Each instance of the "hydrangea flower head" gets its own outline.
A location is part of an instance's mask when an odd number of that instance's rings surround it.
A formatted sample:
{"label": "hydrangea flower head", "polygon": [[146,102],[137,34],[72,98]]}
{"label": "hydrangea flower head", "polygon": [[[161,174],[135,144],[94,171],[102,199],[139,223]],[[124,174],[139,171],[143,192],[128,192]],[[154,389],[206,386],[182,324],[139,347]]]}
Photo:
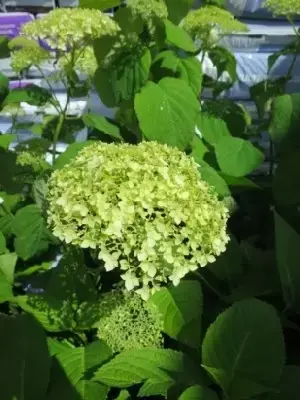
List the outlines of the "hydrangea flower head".
{"label": "hydrangea flower head", "polygon": [[[97,63],[93,48],[91,46],[87,46],[82,49],[76,49],[72,58],[71,54],[67,53],[61,57],[58,62],[60,67],[64,69],[69,67],[76,70],[89,76],[93,76],[98,66]],[[74,63],[74,65],[71,64]]]}
{"label": "hydrangea flower head", "polygon": [[34,172],[37,173],[43,173],[43,172],[48,170],[51,168],[50,166],[42,156],[33,153],[28,151],[22,151],[24,152],[19,153],[17,157],[17,164],[21,166],[26,166],[31,167]]}
{"label": "hydrangea flower head", "polygon": [[207,5],[195,10],[190,11],[183,21],[183,27],[193,38],[197,38],[201,40],[207,40],[212,31],[216,31],[220,34],[229,34],[235,32],[246,32],[248,29],[246,25],[234,18],[234,16],[229,12],[221,8],[211,5]]}
{"label": "hydrangea flower head", "polygon": [[229,213],[224,203],[218,199],[214,190],[202,179],[195,161],[177,149],[153,142],[143,142],[139,145],[95,143],[85,148],[65,167],[54,172],[49,181],[49,201],[50,205],[48,221],[53,230],[53,234],[67,243],[99,250],[99,259],[103,260],[105,268],[108,272],[118,267],[127,290],[134,290],[146,299],[165,282],[172,281],[176,286],[187,273],[215,261],[215,257],[224,251],[229,238],[226,232],[226,225]]}
{"label": "hydrangea flower head", "polygon": [[97,336],[101,339],[105,341],[114,352],[120,352],[126,350],[136,349],[146,347],[162,347],[163,343],[162,328],[163,330],[163,323],[161,315],[154,304],[142,300],[140,296],[133,292],[123,292],[118,289],[103,295],[100,301],[101,306],[100,315],[100,321],[98,325],[98,332]]}
{"label": "hydrangea flower head", "polygon": [[163,0],[127,0],[127,6],[134,12],[132,13],[141,17],[143,21],[148,21],[153,18],[164,19],[168,18],[168,10],[166,4]]}
{"label": "hydrangea flower head", "polygon": [[20,73],[25,70],[33,66],[39,66],[45,61],[49,60],[50,56],[49,52],[45,50],[38,45],[34,46],[28,46],[12,52],[11,57],[11,67],[15,72]]}
{"label": "hydrangea flower head", "polygon": [[300,15],[300,1],[298,0],[267,0],[264,4],[264,6],[270,10],[274,15],[284,15],[288,17],[292,17],[295,15]]}
{"label": "hydrangea flower head", "polygon": [[48,13],[42,18],[30,22],[24,25],[21,31],[22,34],[33,39],[43,39],[51,48],[55,48],[61,50],[67,50],[68,47],[78,48],[78,46],[82,46],[97,38],[108,35],[116,35],[120,29],[117,23],[109,16],[95,9],[69,8],[56,8]]}

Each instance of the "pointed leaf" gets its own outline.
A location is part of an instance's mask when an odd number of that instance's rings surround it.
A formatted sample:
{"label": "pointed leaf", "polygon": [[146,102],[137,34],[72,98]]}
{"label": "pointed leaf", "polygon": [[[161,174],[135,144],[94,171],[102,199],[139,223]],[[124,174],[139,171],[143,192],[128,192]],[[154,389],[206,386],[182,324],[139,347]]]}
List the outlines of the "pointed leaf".
{"label": "pointed leaf", "polygon": [[198,161],[199,167],[199,174],[200,172],[202,178],[213,187],[219,195],[223,197],[229,195],[230,191],[226,182],[220,174],[212,167],[204,161],[200,161],[199,163]]}
{"label": "pointed leaf", "polygon": [[167,4],[169,15],[169,20],[170,20],[176,24],[177,24],[183,19],[193,6],[194,4],[194,0],[165,0],[166,5]]}
{"label": "pointed leaf", "polygon": [[276,246],[277,266],[281,281],[284,299],[288,307],[294,307],[299,311],[300,305],[300,270],[299,266],[300,248],[300,236],[296,230],[276,212],[274,213],[275,221],[275,230]]}
{"label": "pointed leaf", "polygon": [[273,390],[279,382],[283,368],[285,355],[283,335],[280,321],[274,308],[260,300],[248,299],[236,303],[217,317],[215,321],[207,331],[202,346],[202,360],[203,366],[224,391],[226,396],[232,400],[241,400]]}
{"label": "pointed leaf", "polygon": [[44,399],[47,391],[51,361],[48,351],[46,336],[43,330],[37,322],[31,317],[27,315],[20,315],[16,317],[10,317],[0,314],[0,350],[1,354],[0,361],[0,372],[1,376],[0,383],[1,399]]}
{"label": "pointed leaf", "polygon": [[5,148],[3,149],[8,149],[11,143],[16,137],[16,135],[12,134],[0,134],[0,147]]}
{"label": "pointed leaf", "polygon": [[14,296],[12,290],[14,279],[14,273],[17,260],[17,255],[14,253],[4,254],[0,255],[0,303],[5,302],[11,300]]}
{"label": "pointed leaf", "polygon": [[7,96],[4,101],[4,105],[11,104],[19,104],[23,102],[36,106],[43,106],[53,99],[51,92],[46,89],[33,84],[27,86],[23,88],[19,88],[11,90]]}
{"label": "pointed leaf", "polygon": [[55,161],[54,166],[55,169],[60,169],[70,162],[72,161],[72,160],[79,152],[81,150],[85,147],[90,145],[94,142],[92,141],[88,141],[84,142],[77,142],[70,144],[66,150],[66,151],[59,155]]}
{"label": "pointed leaf", "polygon": [[217,143],[215,148],[217,160],[220,167],[222,171],[226,174],[236,177],[241,177],[247,175],[252,172],[260,166],[264,159],[264,154],[260,151],[249,141],[239,138],[223,136]]}
{"label": "pointed leaf", "polygon": [[82,117],[83,121],[88,127],[96,129],[118,140],[123,140],[120,134],[119,128],[115,125],[111,123],[104,117],[100,115],[92,113],[87,113],[89,114],[83,114]]}
{"label": "pointed leaf", "polygon": [[42,216],[40,208],[36,205],[28,205],[17,212],[12,224],[12,230],[16,237],[14,243],[16,252],[23,260],[27,260],[37,254],[39,254],[43,251],[47,250],[52,240],[51,234],[46,225],[46,223]]}
{"label": "pointed leaf", "polygon": [[[201,317],[203,302],[203,297],[200,283],[196,281],[181,281],[177,287],[171,286],[167,288],[163,288],[152,296],[151,301],[157,306],[163,317],[164,323],[164,331],[171,337],[191,347],[197,348],[200,344],[201,338]],[[190,295],[187,297],[187,292]]]}
{"label": "pointed leaf", "polygon": [[179,400],[218,400],[218,398],[217,394],[210,389],[199,386],[193,386],[184,391],[179,398]]}
{"label": "pointed leaf", "polygon": [[147,139],[156,141],[177,147],[182,150],[186,148],[192,140],[195,132],[195,122],[200,106],[196,97],[191,89],[185,81],[172,78],[164,78],[157,84],[149,82],[135,98],[135,109],[140,125],[141,130]]}
{"label": "pointed leaf", "polygon": [[206,142],[215,147],[220,139],[224,137],[231,137],[230,133],[226,124],[223,120],[212,116],[204,112],[200,112],[197,121],[197,127],[201,133],[202,136]]}
{"label": "pointed leaf", "polygon": [[195,52],[197,49],[192,38],[190,36],[184,29],[168,20],[165,20],[164,22],[166,30],[166,40],[171,44],[179,48],[188,52]]}

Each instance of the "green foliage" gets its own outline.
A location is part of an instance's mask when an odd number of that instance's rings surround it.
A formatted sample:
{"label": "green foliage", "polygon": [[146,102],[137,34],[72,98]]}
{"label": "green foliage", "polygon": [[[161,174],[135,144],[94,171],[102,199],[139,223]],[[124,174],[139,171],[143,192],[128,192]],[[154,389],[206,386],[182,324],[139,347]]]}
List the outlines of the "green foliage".
{"label": "green foliage", "polygon": [[199,283],[195,281],[183,281],[176,287],[164,288],[152,296],[151,301],[157,306],[163,317],[164,323],[164,331],[173,338],[182,343],[195,348],[199,347],[201,339],[201,309],[203,305],[202,291]]}
{"label": "green foliage", "polygon": [[280,321],[274,308],[258,300],[250,299],[236,303],[224,312],[220,314],[207,331],[202,344],[202,365],[213,378],[221,387],[228,398],[235,400],[247,398],[271,391],[275,388],[279,381],[283,370],[285,353],[283,336]]}
{"label": "green foliage", "polygon": [[82,118],[87,127],[96,129],[118,140],[123,140],[120,134],[119,128],[115,125],[111,123],[105,118],[96,114],[89,113],[83,115]]}
{"label": "green foliage", "polygon": [[183,392],[179,398],[179,400],[218,400],[218,398],[217,394],[210,389],[208,388],[204,388],[200,386],[192,386]]}

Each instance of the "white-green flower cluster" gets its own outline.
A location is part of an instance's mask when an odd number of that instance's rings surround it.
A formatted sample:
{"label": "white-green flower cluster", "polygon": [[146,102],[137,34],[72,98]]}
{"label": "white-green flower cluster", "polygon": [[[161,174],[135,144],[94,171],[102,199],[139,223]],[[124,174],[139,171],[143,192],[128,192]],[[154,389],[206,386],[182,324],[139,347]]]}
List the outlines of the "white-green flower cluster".
{"label": "white-green flower cluster", "polygon": [[140,16],[143,21],[149,22],[149,20],[154,18],[161,19],[168,19],[168,10],[166,4],[163,0],[127,0],[127,5],[132,11],[134,15]]}
{"label": "white-green flower cluster", "polygon": [[107,35],[116,35],[120,29],[117,23],[109,16],[95,9],[71,8],[58,8],[47,13],[44,17],[30,22],[24,25],[21,31],[22,34],[33,39],[43,39],[50,47],[64,51],[70,48],[78,48],[85,45],[95,39]]}
{"label": "white-green flower cluster", "polygon": [[28,151],[23,151],[17,155],[17,158],[16,163],[21,166],[26,166],[31,167],[34,172],[37,173],[42,173],[51,168],[50,166],[42,156],[33,153]]}
{"label": "white-green flower cluster", "polygon": [[190,11],[183,21],[183,27],[193,38],[201,40],[207,42],[211,35],[218,39],[217,33],[218,35],[229,34],[235,32],[246,32],[248,29],[246,25],[238,20],[228,11],[218,7],[207,5],[195,10]]}
{"label": "white-green flower cluster", "polygon": [[66,242],[86,248],[99,249],[99,259],[103,260],[107,272],[119,267],[127,290],[134,290],[146,299],[163,283],[169,280],[176,286],[187,273],[215,261],[215,257],[224,251],[229,238],[226,232],[226,225],[229,213],[224,203],[219,201],[213,189],[202,179],[194,160],[178,150],[155,142],[144,142],[138,145],[95,143],[83,149],[72,162],[60,170],[55,171],[49,181],[49,222],[55,236]]}
{"label": "white-green flower cluster", "polygon": [[267,0],[264,4],[264,6],[270,10],[274,15],[284,15],[288,17],[292,17],[295,15],[300,15],[300,1],[298,0]]}
{"label": "white-green flower cluster", "polygon": [[38,45],[30,47],[24,47],[12,52],[11,57],[11,67],[15,72],[20,73],[25,70],[33,66],[39,66],[50,58],[50,53],[45,50]]}
{"label": "white-green flower cluster", "polygon": [[133,292],[124,292],[117,290],[102,295],[100,302],[100,318],[98,326],[98,335],[99,339],[104,340],[114,352],[120,352],[126,350],[136,349],[146,347],[162,347],[163,343],[162,328],[163,330],[163,323],[161,315],[154,304],[142,300],[140,296]]}

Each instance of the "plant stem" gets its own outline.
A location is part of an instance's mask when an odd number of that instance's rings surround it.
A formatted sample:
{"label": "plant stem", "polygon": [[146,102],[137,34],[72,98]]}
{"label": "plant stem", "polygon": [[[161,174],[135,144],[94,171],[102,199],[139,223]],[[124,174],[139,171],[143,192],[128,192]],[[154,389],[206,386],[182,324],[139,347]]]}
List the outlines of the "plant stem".
{"label": "plant stem", "polygon": [[206,278],[204,278],[202,274],[198,271],[194,271],[194,274],[199,277],[210,290],[218,297],[223,301],[226,303],[228,303],[227,299],[226,301],[223,295],[219,290],[214,287],[208,282]]}
{"label": "plant stem", "polygon": [[59,115],[59,119],[56,128],[53,138],[53,144],[52,142],[53,147],[52,152],[52,165],[54,165],[56,155],[56,151],[57,143],[62,127],[65,117],[65,112],[63,112]]}
{"label": "plant stem", "polygon": [[270,136],[269,144],[270,148],[269,149],[269,159],[270,157],[269,164],[269,176],[273,177],[274,167],[274,145],[272,140]]}

